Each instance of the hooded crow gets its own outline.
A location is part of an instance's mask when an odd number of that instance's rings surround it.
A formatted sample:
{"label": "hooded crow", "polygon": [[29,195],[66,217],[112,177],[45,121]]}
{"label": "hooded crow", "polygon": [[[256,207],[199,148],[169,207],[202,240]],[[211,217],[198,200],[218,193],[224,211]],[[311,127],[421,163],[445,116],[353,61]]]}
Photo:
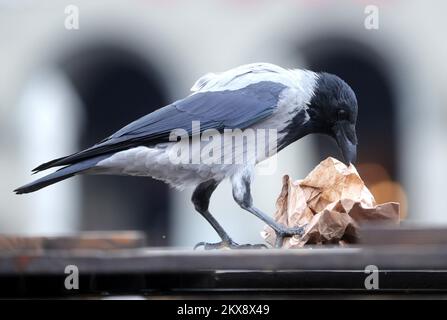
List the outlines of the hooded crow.
{"label": "hooded crow", "polygon": [[[299,139],[311,133],[325,134],[334,138],[340,148],[346,165],[355,161],[357,140],[355,128],[357,117],[357,101],[353,90],[340,78],[331,74],[298,69],[285,69],[269,63],[256,63],[238,67],[221,73],[209,73],[200,78],[191,89],[192,94],[153,112],[129,124],[102,141],[80,152],[50,161],[35,168],[33,173],[55,167],[63,167],[50,174],[15,190],[17,194],[30,193],[78,174],[104,174],[146,176],[161,180],[179,189],[189,186],[196,187],[191,198],[195,208],[211,225],[223,240],[217,243],[198,243],[206,249],[226,247],[233,248],[250,248],[258,245],[240,245],[233,241],[208,210],[211,195],[221,181],[227,178],[231,179],[234,200],[244,209],[267,223],[276,233],[278,247],[284,237],[303,234],[303,228],[286,228],[254,206],[250,190],[255,165]],[[243,161],[236,161],[235,146],[228,147],[225,141],[215,154],[219,160],[231,153],[230,161],[193,162],[194,154],[203,152],[210,145],[193,139],[184,144],[190,148],[186,153],[189,161],[175,161],[173,154],[178,155],[179,136],[172,132],[182,132],[191,137],[203,135],[209,130],[219,135],[230,130],[275,130],[274,141],[269,138],[268,152],[255,152],[253,157],[243,148],[242,155]],[[253,143],[243,139],[245,148]],[[214,136],[209,141],[224,141]],[[199,124],[195,129],[194,123]]]}

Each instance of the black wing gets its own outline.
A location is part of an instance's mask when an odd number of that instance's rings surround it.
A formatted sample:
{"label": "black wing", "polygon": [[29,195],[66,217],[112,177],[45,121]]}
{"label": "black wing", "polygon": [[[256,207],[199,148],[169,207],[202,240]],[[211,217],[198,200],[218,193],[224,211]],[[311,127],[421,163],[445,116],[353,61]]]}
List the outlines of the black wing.
{"label": "black wing", "polygon": [[80,152],[45,163],[34,169],[36,172],[53,167],[73,164],[92,157],[119,151],[142,145],[151,145],[168,141],[170,133],[175,129],[181,128],[191,134],[192,121],[200,121],[201,131],[212,128],[221,131],[226,128],[234,129],[238,128],[243,129],[271,115],[276,107],[281,92],[286,86],[276,82],[262,81],[237,90],[214,91],[196,93],[153,112],[131,123],[97,144]]}

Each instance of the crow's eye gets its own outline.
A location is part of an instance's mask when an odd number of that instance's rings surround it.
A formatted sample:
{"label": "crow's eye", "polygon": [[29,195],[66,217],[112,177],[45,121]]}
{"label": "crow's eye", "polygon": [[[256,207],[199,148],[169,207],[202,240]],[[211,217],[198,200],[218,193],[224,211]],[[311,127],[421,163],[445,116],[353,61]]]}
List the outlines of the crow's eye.
{"label": "crow's eye", "polygon": [[340,109],[339,111],[338,109],[337,116],[337,120],[341,121],[342,120],[348,120],[348,114],[344,109]]}

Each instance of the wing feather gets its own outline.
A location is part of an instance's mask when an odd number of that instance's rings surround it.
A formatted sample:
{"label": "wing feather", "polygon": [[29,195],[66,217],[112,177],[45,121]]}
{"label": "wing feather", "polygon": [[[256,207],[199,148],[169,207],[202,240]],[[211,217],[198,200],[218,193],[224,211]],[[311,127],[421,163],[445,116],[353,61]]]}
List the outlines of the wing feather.
{"label": "wing feather", "polygon": [[142,145],[148,146],[169,141],[169,135],[173,130],[181,128],[192,134],[192,121],[200,121],[201,132],[212,128],[221,131],[226,128],[233,129],[237,128],[244,129],[257,122],[270,116],[274,111],[277,105],[281,91],[286,87],[281,83],[266,81],[262,81],[237,90],[230,90],[206,92],[198,92],[151,113],[129,124],[97,144],[80,152],[45,163],[34,169],[36,172],[53,167],[72,164],[96,156],[115,152]]}

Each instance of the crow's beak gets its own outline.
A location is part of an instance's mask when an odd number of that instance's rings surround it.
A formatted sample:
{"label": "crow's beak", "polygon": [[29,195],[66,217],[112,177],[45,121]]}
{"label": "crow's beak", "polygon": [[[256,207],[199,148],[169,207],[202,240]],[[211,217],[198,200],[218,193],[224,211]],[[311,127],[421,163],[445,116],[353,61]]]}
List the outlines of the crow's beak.
{"label": "crow's beak", "polygon": [[344,160],[344,163],[348,166],[356,161],[357,151],[357,140],[355,128],[356,126],[347,121],[340,121],[335,124],[333,129],[337,143],[342,152]]}

